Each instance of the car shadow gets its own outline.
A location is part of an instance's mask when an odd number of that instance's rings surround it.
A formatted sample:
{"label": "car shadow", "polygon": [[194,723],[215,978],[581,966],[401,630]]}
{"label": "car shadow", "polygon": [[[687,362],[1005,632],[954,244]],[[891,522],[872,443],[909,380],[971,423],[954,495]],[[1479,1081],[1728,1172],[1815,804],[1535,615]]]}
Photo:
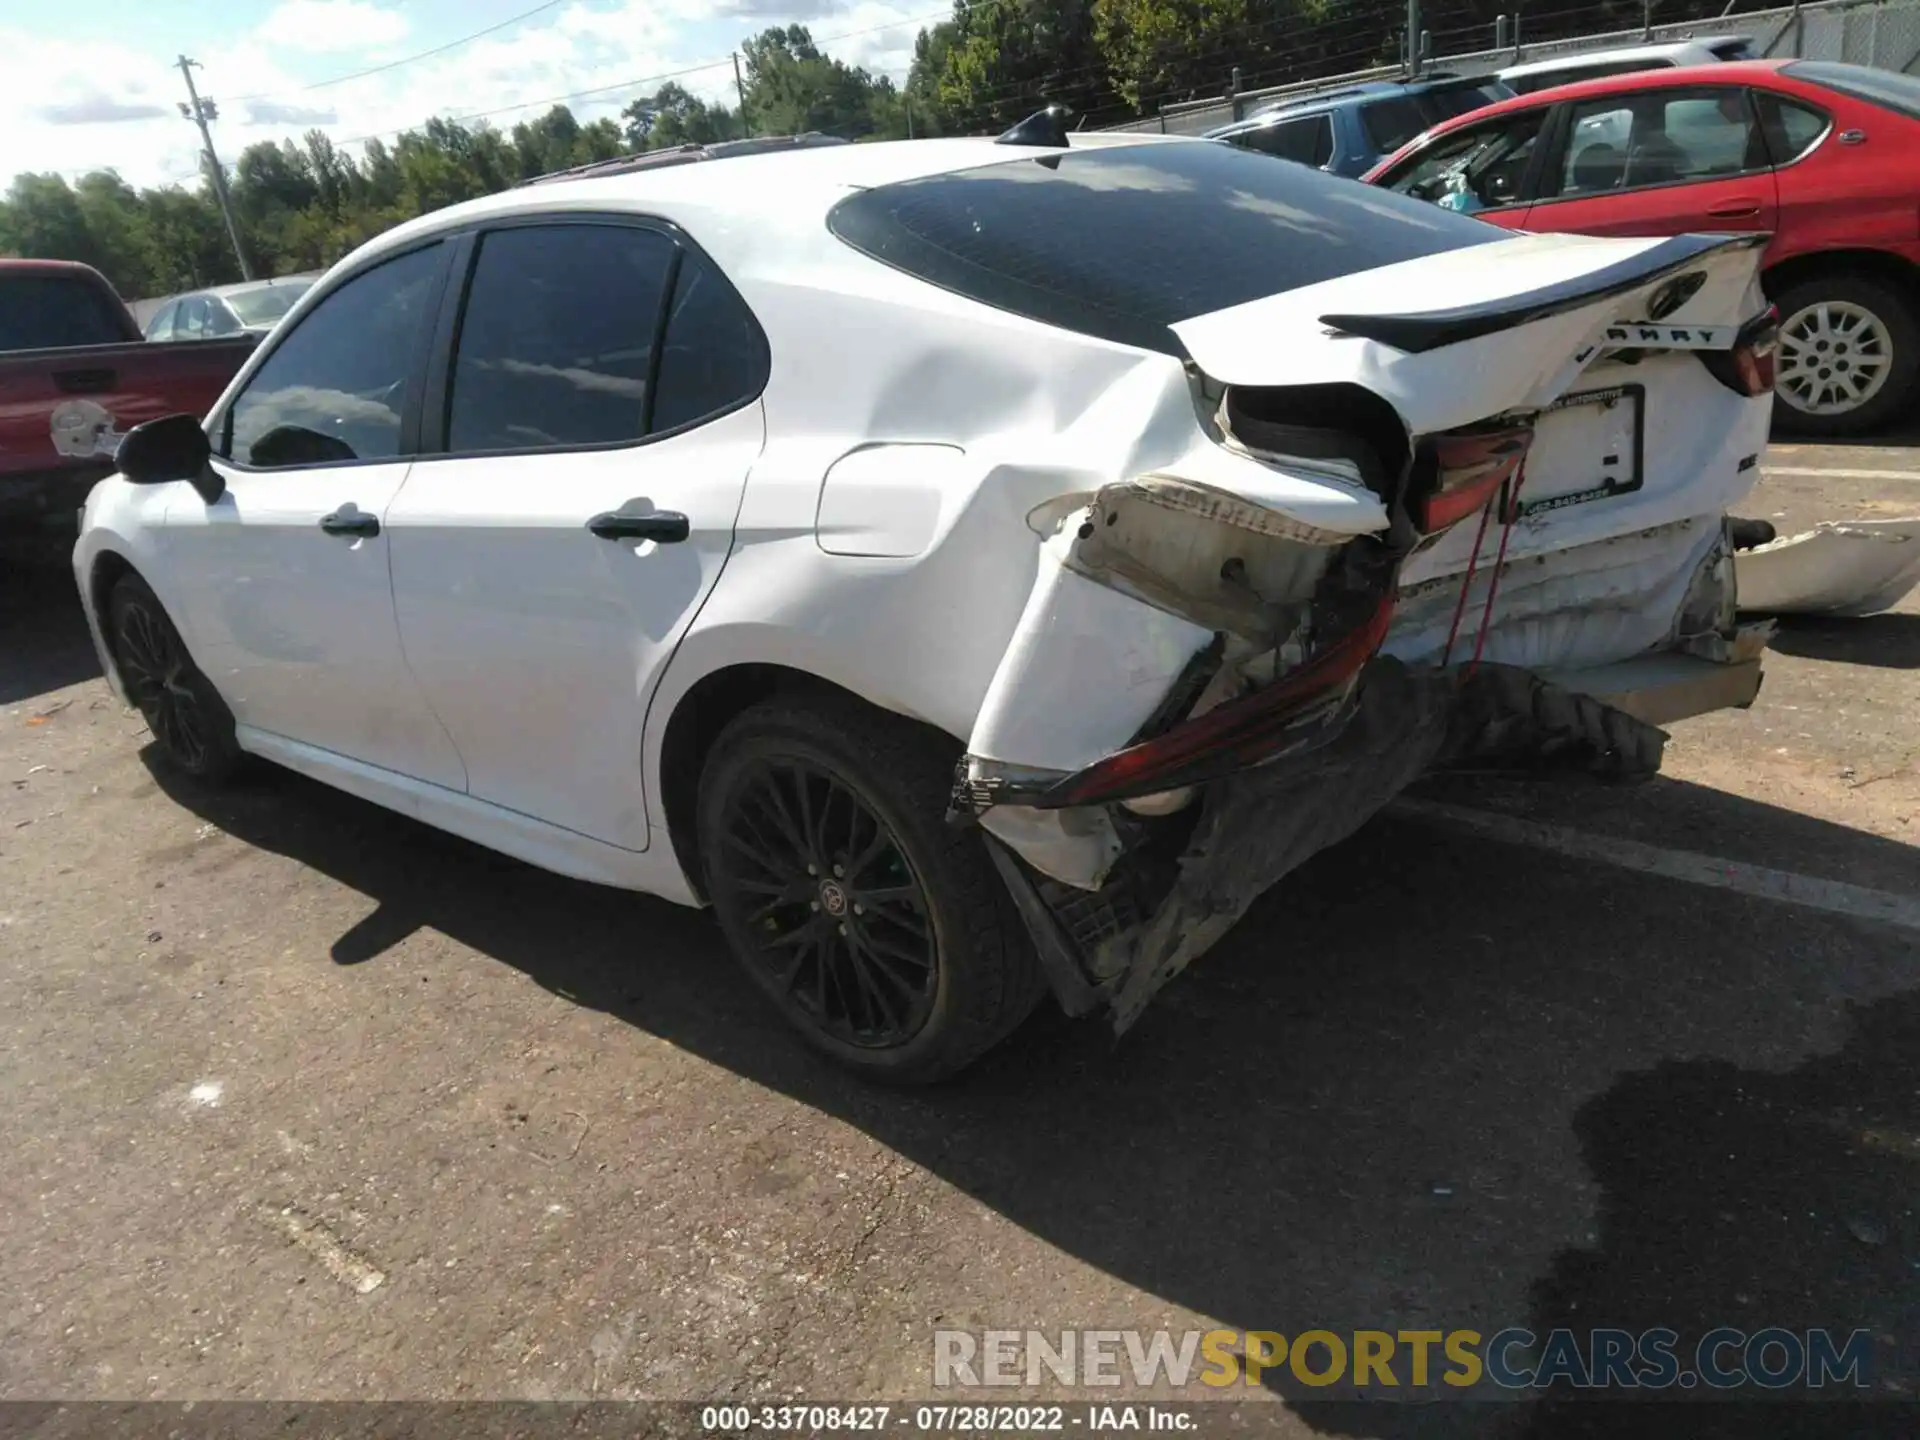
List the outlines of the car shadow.
{"label": "car shadow", "polygon": [[[152,763],[153,778],[180,804],[247,843],[291,857],[376,901],[375,912],[333,942],[338,964],[371,965],[416,928],[431,927],[563,995],[852,1125],[1067,1255],[1217,1324],[1250,1330],[1473,1329],[1606,1323],[1874,1325],[1913,1335],[1913,1181],[1920,1128],[1911,1077],[1919,1005],[1911,934],[1570,860],[1384,817],[1277,886],[1196,972],[1177,981],[1125,1038],[1045,1013],[960,1080],[922,1092],[892,1092],[854,1080],[795,1044],[734,968],[705,914],[546,874],[288,773],[271,772],[232,792],[205,792]],[[1320,1400],[1280,1385],[1293,1410],[1324,1431],[1360,1435],[1559,1434],[1561,1406]],[[1674,781],[1640,788],[1642,805],[1687,807],[1727,828],[1821,823]],[[1825,824],[1824,846],[1884,875],[1912,866],[1911,848]],[[1885,1244],[1855,1251],[1844,1226],[1855,1213],[1887,1229]]]}
{"label": "car shadow", "polygon": [[1855,618],[1782,617],[1769,648],[1801,657],[1890,669],[1920,669],[1920,614],[1887,613]]}
{"label": "car shadow", "polygon": [[63,557],[42,548],[22,557],[0,553],[0,704],[10,704],[100,676],[100,668],[77,596],[73,574]]}

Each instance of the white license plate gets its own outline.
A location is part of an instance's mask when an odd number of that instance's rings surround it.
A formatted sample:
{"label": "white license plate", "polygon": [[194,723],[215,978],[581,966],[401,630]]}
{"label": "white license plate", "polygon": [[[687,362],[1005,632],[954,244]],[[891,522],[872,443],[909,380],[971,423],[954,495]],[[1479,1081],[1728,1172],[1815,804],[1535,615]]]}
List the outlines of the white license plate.
{"label": "white license plate", "polygon": [[1538,419],[1526,462],[1525,477],[1518,499],[1518,514],[1524,516],[1608,499],[1640,489],[1643,482],[1644,388],[1636,384],[1565,396]]}

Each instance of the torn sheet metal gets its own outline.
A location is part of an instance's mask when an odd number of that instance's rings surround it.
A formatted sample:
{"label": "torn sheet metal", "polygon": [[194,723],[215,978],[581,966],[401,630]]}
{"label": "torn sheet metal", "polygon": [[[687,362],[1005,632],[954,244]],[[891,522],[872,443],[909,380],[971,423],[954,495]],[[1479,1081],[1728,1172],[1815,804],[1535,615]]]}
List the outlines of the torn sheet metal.
{"label": "torn sheet metal", "polygon": [[[1353,833],[1428,767],[1446,740],[1453,688],[1446,676],[1412,673],[1390,658],[1373,661],[1364,673],[1355,715],[1338,740],[1295,765],[1283,763],[1244,772],[1207,786],[1202,818],[1180,861],[1175,886],[1144,926],[1114,940],[1124,950],[1123,973],[1110,999],[1116,1031],[1126,1030],[1160,988],[1223,937],[1264,892],[1307,858]],[[1094,970],[1109,970],[1110,957],[1095,957]]]}
{"label": "torn sheet metal", "polygon": [[1823,522],[1811,530],[1736,554],[1739,608],[1756,614],[1865,616],[1892,608],[1920,583],[1920,517],[1878,521]]}

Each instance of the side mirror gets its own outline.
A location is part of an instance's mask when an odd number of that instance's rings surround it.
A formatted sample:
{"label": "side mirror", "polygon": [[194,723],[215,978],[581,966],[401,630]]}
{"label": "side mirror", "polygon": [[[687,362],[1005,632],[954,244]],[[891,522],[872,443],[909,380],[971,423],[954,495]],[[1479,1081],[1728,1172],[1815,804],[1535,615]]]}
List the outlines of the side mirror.
{"label": "side mirror", "polygon": [[139,424],[120,441],[114,461],[125,478],[135,484],[160,484],[183,480],[189,482],[206,503],[213,504],[224,492],[224,482],[211,465],[211,445],[199,420],[190,414],[175,414]]}

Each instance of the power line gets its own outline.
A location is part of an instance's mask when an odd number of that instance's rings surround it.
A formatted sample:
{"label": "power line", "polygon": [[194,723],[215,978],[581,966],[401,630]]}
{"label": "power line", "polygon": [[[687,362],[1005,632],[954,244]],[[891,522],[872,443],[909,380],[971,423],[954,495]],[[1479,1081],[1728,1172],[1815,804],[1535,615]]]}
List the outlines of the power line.
{"label": "power line", "polygon": [[[450,124],[462,124],[516,111],[564,103],[624,90],[641,88],[733,65],[732,52],[726,57],[655,75],[634,78],[594,88],[527,102],[520,102],[483,111],[444,117]],[[853,31],[813,39],[814,46],[821,47],[849,39],[948,17],[951,11],[940,11],[901,19]],[[336,143],[355,144],[407,133],[441,116],[429,116],[405,126],[354,137]],[[1000,0],[982,0],[987,6]]]}
{"label": "power line", "polygon": [[544,0],[540,4],[483,29],[430,49],[359,71],[306,85],[294,90],[256,93],[229,98],[228,104],[289,94],[303,94],[394,70],[415,62],[449,52],[473,41],[506,29],[543,12],[556,8],[563,0]]}

